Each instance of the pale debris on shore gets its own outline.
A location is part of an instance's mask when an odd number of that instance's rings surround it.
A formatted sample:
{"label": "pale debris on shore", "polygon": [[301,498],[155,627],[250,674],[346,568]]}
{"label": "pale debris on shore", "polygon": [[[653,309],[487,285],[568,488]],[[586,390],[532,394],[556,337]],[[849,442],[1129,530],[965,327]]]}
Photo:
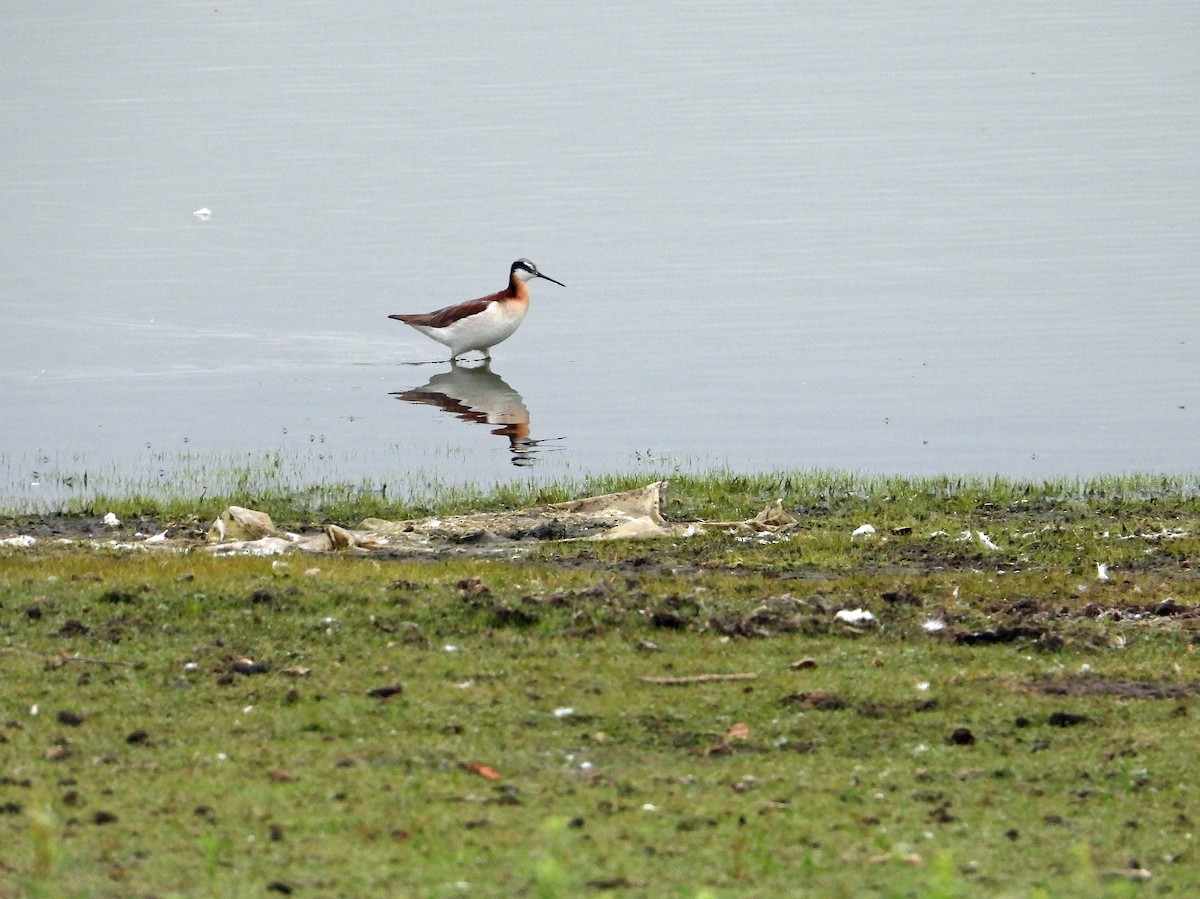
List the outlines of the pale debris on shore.
{"label": "pale debris on shore", "polygon": [[685,538],[711,530],[744,530],[760,533],[785,534],[799,523],[777,499],[753,518],[741,521],[672,523],[663,518],[662,507],[668,482],[661,480],[633,490],[512,511],[479,513],[397,521],[366,519],[353,530],[329,524],[316,534],[302,535],[279,531],[266,513],[235,506],[227,508],[208,531],[207,538],[214,553],[270,555],[292,550],[308,552],[349,551],[363,553],[388,550],[440,552],[447,544],[507,548],[535,541],[646,539],[660,537]]}
{"label": "pale debris on shore", "polygon": [[[711,531],[729,531],[786,538],[799,523],[777,499],[749,520],[672,523],[663,518],[662,508],[668,481],[659,481],[629,491],[588,497],[515,511],[478,513],[396,521],[368,518],[352,529],[329,523],[311,535],[282,531],[266,512],[229,505],[208,529],[203,542],[213,554],[274,555],[292,551],[315,553],[345,551],[364,554],[385,551],[437,554],[452,548],[466,552],[503,552],[540,543],[574,540],[609,540],[666,537],[685,538]],[[122,551],[190,551],[198,542],[188,535],[171,536],[169,529],[133,541],[62,537],[56,542],[104,545]],[[0,547],[29,548],[39,542],[34,536],[18,535],[0,539]],[[106,517],[103,523],[111,527],[113,522]]]}

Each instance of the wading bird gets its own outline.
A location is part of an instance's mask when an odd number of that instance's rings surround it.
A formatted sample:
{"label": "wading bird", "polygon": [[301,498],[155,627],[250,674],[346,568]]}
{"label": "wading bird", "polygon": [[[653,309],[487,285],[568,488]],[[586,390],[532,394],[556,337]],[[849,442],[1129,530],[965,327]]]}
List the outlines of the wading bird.
{"label": "wading bird", "polygon": [[527,258],[521,258],[511,264],[508,288],[496,293],[423,314],[395,314],[388,317],[401,321],[450,348],[452,363],[463,353],[473,350],[482,350],[485,359],[491,359],[490,348],[511,336],[517,329],[528,312],[530,300],[529,281],[540,278],[565,287],[562,283],[539,272],[535,264]]}

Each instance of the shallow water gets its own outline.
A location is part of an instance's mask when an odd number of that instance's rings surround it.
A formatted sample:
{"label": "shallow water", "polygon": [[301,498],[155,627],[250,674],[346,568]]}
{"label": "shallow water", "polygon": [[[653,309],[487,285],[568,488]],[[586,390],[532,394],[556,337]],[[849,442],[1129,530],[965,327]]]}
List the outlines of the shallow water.
{"label": "shallow water", "polygon": [[[1172,4],[1008,5],[995,11],[906,1],[854,12],[716,3],[690,6],[686,15],[626,2],[588,9],[533,3],[516,12],[468,2],[410,13],[380,2],[344,8],[318,3],[91,5],[86,12],[34,4],[8,12],[0,43],[0,109],[12,126],[0,146],[0,189],[6,237],[0,244],[0,381],[5,399],[0,496],[47,496],[75,475],[171,484],[181,457],[258,459],[275,454],[308,479],[491,481],[631,468],[832,467],[903,473],[991,473],[1027,477],[1196,468],[1200,237],[1200,13]],[[430,309],[499,289],[515,257],[528,256],[567,288],[536,282],[530,317],[493,355],[504,403],[525,407],[530,440],[519,453],[487,410],[402,399],[448,371],[443,348],[385,316]]]}

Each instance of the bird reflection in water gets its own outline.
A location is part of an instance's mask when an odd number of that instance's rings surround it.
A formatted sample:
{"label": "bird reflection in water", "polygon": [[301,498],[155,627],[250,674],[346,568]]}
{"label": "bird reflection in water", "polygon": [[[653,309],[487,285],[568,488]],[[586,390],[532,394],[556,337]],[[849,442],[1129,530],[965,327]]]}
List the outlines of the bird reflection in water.
{"label": "bird reflection in water", "polygon": [[531,465],[542,442],[530,438],[530,415],[521,395],[492,370],[487,362],[480,365],[469,366],[452,363],[450,370],[434,376],[425,385],[404,391],[396,391],[391,394],[404,401],[435,406],[465,421],[497,426],[491,433],[508,438],[513,465]]}

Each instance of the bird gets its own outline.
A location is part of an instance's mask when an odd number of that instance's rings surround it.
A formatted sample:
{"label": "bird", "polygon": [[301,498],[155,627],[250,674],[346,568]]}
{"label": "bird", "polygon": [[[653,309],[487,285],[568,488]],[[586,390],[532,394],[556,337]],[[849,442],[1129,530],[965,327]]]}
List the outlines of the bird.
{"label": "bird", "polygon": [[496,293],[422,314],[393,314],[388,317],[402,322],[450,348],[452,364],[461,354],[474,350],[483,350],[484,359],[491,360],[491,348],[511,336],[520,325],[528,311],[530,300],[529,281],[540,278],[565,287],[563,283],[541,273],[533,262],[526,258],[519,258],[511,264],[508,287]]}

